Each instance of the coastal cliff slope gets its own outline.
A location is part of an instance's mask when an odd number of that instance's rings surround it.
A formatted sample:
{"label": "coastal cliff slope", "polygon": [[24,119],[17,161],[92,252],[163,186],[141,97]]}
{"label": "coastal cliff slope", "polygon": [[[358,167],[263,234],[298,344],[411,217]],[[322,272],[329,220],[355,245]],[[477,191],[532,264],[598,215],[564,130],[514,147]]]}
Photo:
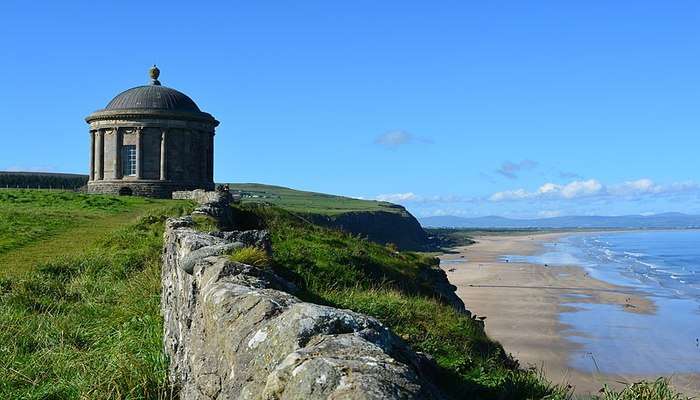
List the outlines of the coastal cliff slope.
{"label": "coastal cliff slope", "polygon": [[393,243],[401,250],[426,250],[430,244],[427,235],[416,218],[402,206],[386,202],[367,200],[296,190],[284,187],[251,183],[230,184],[231,190],[240,193],[243,203],[259,203],[275,205],[319,225],[339,229],[352,234],[360,235],[380,244]]}

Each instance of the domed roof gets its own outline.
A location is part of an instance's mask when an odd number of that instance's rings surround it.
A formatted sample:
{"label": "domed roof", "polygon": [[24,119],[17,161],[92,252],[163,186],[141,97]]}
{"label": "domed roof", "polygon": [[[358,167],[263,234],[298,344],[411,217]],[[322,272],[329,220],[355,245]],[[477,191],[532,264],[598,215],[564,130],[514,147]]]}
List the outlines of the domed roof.
{"label": "domed roof", "polygon": [[139,86],[127,90],[119,94],[110,101],[104,109],[97,111],[87,117],[85,121],[108,119],[119,116],[126,116],[142,118],[180,119],[213,122],[215,127],[219,123],[209,114],[201,111],[194,101],[183,93],[171,88],[162,86],[158,80],[160,72],[155,65],[150,69],[151,85]]}
{"label": "domed roof", "polygon": [[122,92],[109,102],[105,110],[147,109],[153,109],[175,111],[196,112],[200,112],[200,110],[194,101],[189,97],[183,93],[171,88],[153,84],[153,85],[135,87]]}

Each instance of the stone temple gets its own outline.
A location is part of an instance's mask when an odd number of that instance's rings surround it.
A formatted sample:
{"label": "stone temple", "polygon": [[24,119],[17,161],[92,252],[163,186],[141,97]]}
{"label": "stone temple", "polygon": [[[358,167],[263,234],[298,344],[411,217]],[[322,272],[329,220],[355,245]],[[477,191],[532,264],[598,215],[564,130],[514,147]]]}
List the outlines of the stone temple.
{"label": "stone temple", "polygon": [[201,189],[214,190],[213,171],[213,154],[215,129],[219,123],[212,115],[201,111],[190,97],[174,89],[162,86],[158,80],[160,72],[155,65],[150,69],[151,85],[134,87],[119,94],[102,109],[85,118],[90,127],[90,170],[87,192],[169,198],[173,191]]}

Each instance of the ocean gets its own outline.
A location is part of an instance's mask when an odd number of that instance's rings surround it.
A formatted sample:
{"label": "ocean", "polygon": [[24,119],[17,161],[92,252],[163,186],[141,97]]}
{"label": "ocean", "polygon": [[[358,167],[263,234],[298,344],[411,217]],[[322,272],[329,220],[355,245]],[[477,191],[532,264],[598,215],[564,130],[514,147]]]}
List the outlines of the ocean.
{"label": "ocean", "polygon": [[546,244],[543,253],[533,256],[507,256],[510,260],[541,264],[554,268],[565,265],[577,265],[585,269],[592,277],[621,286],[632,287],[647,295],[656,304],[656,312],[652,314],[633,313],[616,305],[569,302],[571,311],[561,312],[560,319],[565,326],[569,339],[578,345],[570,360],[570,365],[583,371],[628,374],[700,373],[700,230],[670,230],[666,231],[638,231],[571,234],[555,242]]}

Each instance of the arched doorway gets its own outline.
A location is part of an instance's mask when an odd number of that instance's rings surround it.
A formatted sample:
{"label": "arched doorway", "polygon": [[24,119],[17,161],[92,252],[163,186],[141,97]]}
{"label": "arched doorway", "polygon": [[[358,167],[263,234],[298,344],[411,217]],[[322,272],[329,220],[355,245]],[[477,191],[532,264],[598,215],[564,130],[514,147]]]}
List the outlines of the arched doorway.
{"label": "arched doorway", "polygon": [[127,187],[121,187],[119,190],[118,194],[121,196],[129,196],[133,195],[133,192],[131,188]]}

